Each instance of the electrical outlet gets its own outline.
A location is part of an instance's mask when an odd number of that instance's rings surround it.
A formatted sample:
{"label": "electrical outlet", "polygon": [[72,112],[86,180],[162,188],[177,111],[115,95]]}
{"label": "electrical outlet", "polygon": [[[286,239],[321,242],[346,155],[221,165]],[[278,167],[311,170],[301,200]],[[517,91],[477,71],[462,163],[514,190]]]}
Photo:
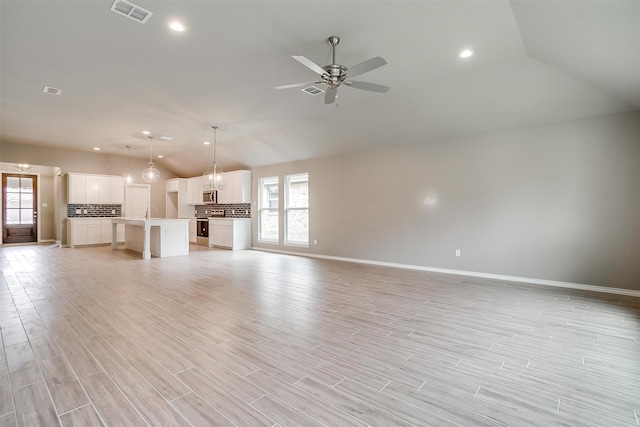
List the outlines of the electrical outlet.
{"label": "electrical outlet", "polygon": [[461,255],[461,251],[460,249],[456,249],[455,254],[456,257],[460,257]]}
{"label": "electrical outlet", "polygon": [[317,239],[314,239],[314,245],[317,245]]}
{"label": "electrical outlet", "polygon": [[112,209],[111,214],[114,214],[115,216],[116,211],[115,213],[115,209]]}
{"label": "electrical outlet", "polygon": [[88,213],[88,210],[86,209],[84,209],[83,213],[86,214]]}
{"label": "electrical outlet", "polygon": [[231,210],[233,211],[230,213],[235,214],[235,210]]}
{"label": "electrical outlet", "polygon": [[76,209],[75,212],[75,214],[81,214],[81,209]]}

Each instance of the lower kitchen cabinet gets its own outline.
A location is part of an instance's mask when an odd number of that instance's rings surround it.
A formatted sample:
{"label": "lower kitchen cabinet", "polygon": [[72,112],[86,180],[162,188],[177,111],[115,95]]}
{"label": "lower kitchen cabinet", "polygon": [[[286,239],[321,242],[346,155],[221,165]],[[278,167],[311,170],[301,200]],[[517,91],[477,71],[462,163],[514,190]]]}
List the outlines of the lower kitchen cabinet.
{"label": "lower kitchen cabinet", "polygon": [[[112,223],[111,219],[97,218],[67,218],[67,244],[71,247],[86,245],[109,244],[112,242]],[[118,242],[124,242],[124,234],[125,230],[123,224],[119,224],[117,230],[117,238]]]}
{"label": "lower kitchen cabinet", "polygon": [[213,219],[209,219],[209,246],[228,248],[234,250],[241,250],[250,248],[251,242],[251,224],[249,218],[217,218]]}

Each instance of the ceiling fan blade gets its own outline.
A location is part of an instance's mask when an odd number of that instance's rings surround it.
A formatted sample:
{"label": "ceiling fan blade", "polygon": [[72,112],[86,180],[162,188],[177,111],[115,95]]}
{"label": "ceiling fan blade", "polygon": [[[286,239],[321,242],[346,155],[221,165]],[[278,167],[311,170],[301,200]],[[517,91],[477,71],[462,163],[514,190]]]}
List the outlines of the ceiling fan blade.
{"label": "ceiling fan blade", "polygon": [[375,57],[355,65],[347,70],[347,76],[350,77],[356,76],[373,70],[387,64],[386,60],[381,57]]}
{"label": "ceiling fan blade", "polygon": [[363,90],[382,93],[386,93],[390,88],[390,87],[374,83],[358,81],[345,81],[344,84],[348,86]]}
{"label": "ceiling fan blade", "polygon": [[303,56],[295,56],[294,54],[293,58],[313,71],[317,73],[322,76],[323,75],[327,74],[327,72],[321,67],[310,60]]}
{"label": "ceiling fan blade", "polygon": [[330,87],[326,90],[325,97],[325,104],[330,104],[334,103],[337,96],[337,87],[332,88]]}
{"label": "ceiling fan blade", "polygon": [[310,82],[305,82],[292,84],[279,86],[274,87],[274,89],[285,89],[292,88],[301,87],[309,85],[321,83],[317,81],[312,81]]}

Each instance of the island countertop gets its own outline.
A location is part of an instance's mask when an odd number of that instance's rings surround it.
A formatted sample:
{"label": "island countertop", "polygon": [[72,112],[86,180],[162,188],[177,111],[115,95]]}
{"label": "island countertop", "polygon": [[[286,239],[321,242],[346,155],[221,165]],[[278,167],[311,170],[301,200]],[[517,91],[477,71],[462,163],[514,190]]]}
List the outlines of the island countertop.
{"label": "island countertop", "polygon": [[189,221],[189,219],[175,218],[153,218],[145,219],[147,218],[119,217],[111,217],[112,223],[122,224],[137,225],[142,226],[146,224],[151,225],[159,225],[165,222],[174,222]]}

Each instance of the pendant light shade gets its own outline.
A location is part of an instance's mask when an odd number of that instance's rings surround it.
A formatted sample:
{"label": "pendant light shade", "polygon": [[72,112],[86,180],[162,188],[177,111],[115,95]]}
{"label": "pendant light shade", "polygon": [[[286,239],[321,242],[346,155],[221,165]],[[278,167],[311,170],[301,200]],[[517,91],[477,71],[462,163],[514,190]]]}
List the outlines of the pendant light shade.
{"label": "pendant light shade", "polygon": [[131,173],[129,161],[129,153],[131,146],[128,145],[126,146],[127,150],[127,169],[126,173],[122,174],[125,181],[125,185],[133,183],[135,179],[133,174]]}
{"label": "pendant light shade", "polygon": [[152,142],[153,136],[149,136],[149,159],[148,168],[144,169],[142,173],[142,177],[145,182],[153,183],[159,181],[160,174],[158,170],[154,168],[154,164],[152,161]]}
{"label": "pendant light shade", "polygon": [[206,170],[203,175],[206,178],[204,186],[204,190],[219,190],[224,189],[225,185],[222,175],[223,171],[216,163],[216,136],[217,126],[212,126],[214,134],[213,145],[213,153],[212,162],[208,166]]}

